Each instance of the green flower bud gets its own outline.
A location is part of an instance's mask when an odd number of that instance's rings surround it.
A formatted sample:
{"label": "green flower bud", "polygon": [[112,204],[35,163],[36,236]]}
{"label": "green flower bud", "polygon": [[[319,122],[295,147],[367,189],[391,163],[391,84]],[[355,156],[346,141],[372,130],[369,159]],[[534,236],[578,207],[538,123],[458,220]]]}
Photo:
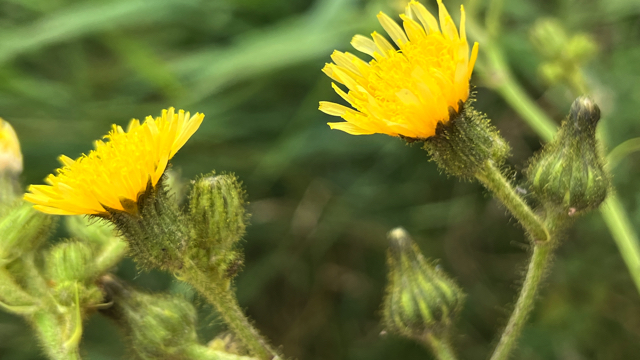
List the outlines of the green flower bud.
{"label": "green flower bud", "polygon": [[532,161],[527,172],[532,191],[541,201],[546,208],[558,210],[562,213],[570,215],[596,208],[605,200],[610,186],[610,177],[604,166],[604,161],[596,137],[596,127],[600,117],[600,110],[593,100],[587,97],[580,97],[572,104],[569,116],[562,124],[560,130],[552,142],[548,143],[543,149]]}
{"label": "green flower bud", "polygon": [[581,63],[586,61],[593,57],[598,51],[598,47],[593,38],[585,34],[578,34],[573,36],[569,42],[566,50],[568,58],[572,59],[576,62]]}
{"label": "green flower bud", "polygon": [[555,19],[545,18],[537,20],[531,30],[530,35],[531,41],[538,52],[548,59],[556,59],[562,57],[568,42],[568,38],[566,33],[560,22]]}
{"label": "green flower bud", "polygon": [[112,224],[104,221],[100,221],[82,216],[69,216],[64,220],[68,230],[73,236],[92,244],[95,253],[94,264],[97,273],[101,273],[106,271],[115,266],[125,255],[127,251],[127,243],[122,239],[116,236],[116,232]]}
{"label": "green flower bud", "polygon": [[9,209],[0,220],[0,266],[6,265],[27,252],[32,252],[38,249],[45,240],[53,228],[54,222],[54,218],[33,209],[31,205],[21,202]]}
{"label": "green flower bud", "polygon": [[191,225],[196,235],[194,240],[190,245],[191,259],[195,260],[204,265],[220,271],[221,276],[230,278],[236,274],[242,262],[241,254],[237,250],[235,245],[241,239],[245,232],[248,216],[245,211],[245,193],[236,177],[228,174],[216,176],[212,174],[201,178],[195,181],[190,196],[190,215]]}
{"label": "green flower bud", "polygon": [[131,343],[131,350],[141,359],[190,359],[185,355],[192,346],[198,344],[196,329],[196,311],[190,303],[181,297],[173,296],[148,294],[134,290],[112,276],[104,276],[101,280],[103,286],[114,302],[112,307],[103,311],[106,315],[115,319],[125,330]]}
{"label": "green flower bud", "polygon": [[72,241],[56,244],[48,253],[45,258],[46,266],[46,272],[49,279],[55,284],[65,282],[81,282],[95,274],[93,263],[94,254],[90,246],[84,242]]}
{"label": "green flower bud", "polygon": [[473,178],[478,171],[484,166],[485,162],[489,160],[500,166],[509,154],[510,148],[507,142],[501,137],[496,129],[485,115],[475,110],[472,105],[474,99],[470,98],[464,104],[460,104],[461,111],[457,113],[450,108],[450,118],[447,123],[439,122],[436,128],[436,135],[426,139],[423,148],[428,151],[432,159],[448,174],[465,178]]}
{"label": "green flower bud", "polygon": [[245,210],[245,193],[236,177],[232,175],[213,175],[200,178],[194,183],[190,198],[190,213],[198,237],[205,238],[219,246],[228,247],[239,240],[245,232],[247,217]]}
{"label": "green flower bud", "polygon": [[390,232],[388,236],[391,242],[387,258],[389,269],[389,283],[387,288],[383,306],[383,320],[388,330],[404,336],[416,339],[422,339],[430,332],[446,333],[450,328],[463,304],[464,296],[463,291],[445,274],[427,262],[416,245],[403,228],[396,228]]}

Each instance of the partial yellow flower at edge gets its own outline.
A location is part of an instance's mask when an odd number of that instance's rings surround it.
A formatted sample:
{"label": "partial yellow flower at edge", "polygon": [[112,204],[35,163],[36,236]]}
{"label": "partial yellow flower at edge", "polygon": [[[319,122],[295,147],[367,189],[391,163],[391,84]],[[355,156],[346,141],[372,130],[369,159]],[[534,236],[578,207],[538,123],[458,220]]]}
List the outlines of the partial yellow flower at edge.
{"label": "partial yellow flower at edge", "polygon": [[439,12],[439,21],[420,3],[412,1],[407,5],[405,14],[400,16],[403,21],[403,29],[387,15],[381,12],[378,16],[380,23],[396,45],[398,50],[382,36],[375,32],[369,38],[356,34],[351,43],[355,49],[374,58],[368,63],[348,52],[335,51],[331,56],[333,63],[327,63],[323,70],[329,77],[348,88],[347,93],[334,83],[333,88],[353,108],[330,102],[320,102],[320,110],[330,115],[342,117],[346,122],[328,123],[332,129],[338,129],[354,135],[373,134],[377,133],[419,139],[425,139],[434,135],[438,122],[448,123],[451,109],[459,111],[459,104],[469,99],[469,82],[478,52],[478,43],[474,44],[470,56],[465,27],[465,12],[461,5],[460,34],[441,0],[438,0]]}
{"label": "partial yellow flower at edge", "polygon": [[168,162],[195,132],[203,121],[205,115],[198,113],[192,116],[182,110],[175,113],[174,107],[162,111],[162,116],[154,118],[149,115],[141,125],[138,119],[132,119],[126,132],[119,126],[113,125],[110,133],[103,138],[107,141],[99,140],[95,142],[95,150],[75,160],[62,155],[59,159],[63,166],[56,171],[56,175],[49,175],[45,181],[49,185],[31,185],[24,199],[35,204],[34,208],[46,213],[61,215],[79,215],[83,214],[102,215],[108,214],[107,208],[122,211],[131,211],[125,204],[136,203],[140,194],[146,190],[149,184],[155,187],[167,167]]}
{"label": "partial yellow flower at edge", "polygon": [[12,126],[6,121],[0,118],[0,173],[7,172],[18,174],[22,172],[23,166],[23,159],[18,138]]}

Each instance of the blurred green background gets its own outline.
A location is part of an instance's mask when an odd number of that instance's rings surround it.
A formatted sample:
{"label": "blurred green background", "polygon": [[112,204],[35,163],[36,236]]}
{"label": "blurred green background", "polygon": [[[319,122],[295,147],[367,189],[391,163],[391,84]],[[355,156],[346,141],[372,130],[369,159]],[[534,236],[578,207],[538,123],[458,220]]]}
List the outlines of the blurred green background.
{"label": "blurred green background", "polygon": [[[124,125],[132,118],[143,118],[170,106],[206,113],[202,127],[173,160],[173,169],[181,171],[184,181],[211,170],[235,172],[245,183],[253,216],[245,240],[246,264],[236,283],[239,300],[260,329],[289,356],[300,359],[427,359],[431,356],[418,345],[391,335],[380,336],[379,309],[385,284],[386,232],[399,225],[408,229],[427,256],[438,260],[469,294],[454,339],[463,359],[485,359],[513,304],[527,258],[527,243],[519,227],[478,184],[451,179],[440,173],[420,148],[383,135],[357,137],[329,129],[325,122],[335,120],[317,111],[318,100],[340,101],[320,70],[334,49],[353,51],[348,44],[352,34],[382,30],[374,16],[380,10],[397,15],[405,4],[397,0],[305,0],[1,0],[0,9],[0,115],[13,124],[22,142],[25,161],[23,184],[38,183],[56,167],[59,153],[74,157],[90,150],[92,141],[106,134],[111,123]],[[518,359],[638,359],[640,354],[640,296],[600,215],[596,212],[578,220],[560,247],[540,300],[514,357]],[[543,60],[530,41],[530,30],[538,18],[551,17],[558,19],[569,34],[582,32],[594,39],[598,49],[583,71],[602,109],[609,148],[640,134],[638,103],[640,95],[640,0],[516,0],[504,2],[503,29],[499,41],[519,82],[556,121],[565,116],[573,97],[564,85],[545,82],[538,69]],[[541,140],[503,100],[476,76],[478,109],[487,113],[513,147],[512,168],[522,171],[528,159],[541,145]],[[82,346],[84,359],[127,359],[124,339],[113,324],[97,313],[88,322]],[[34,336],[20,318],[0,312],[0,359],[43,359]],[[640,229],[640,155],[630,154],[614,169],[615,184],[636,229]],[[185,288],[166,273],[140,273],[131,261],[124,261],[117,273],[143,290],[185,292]],[[201,308],[199,323],[202,342],[209,340],[223,327],[212,311],[196,298],[193,302]],[[468,5],[483,16],[487,4],[480,0]],[[445,1],[456,20],[459,16],[458,1]],[[425,5],[434,12],[435,0]]]}

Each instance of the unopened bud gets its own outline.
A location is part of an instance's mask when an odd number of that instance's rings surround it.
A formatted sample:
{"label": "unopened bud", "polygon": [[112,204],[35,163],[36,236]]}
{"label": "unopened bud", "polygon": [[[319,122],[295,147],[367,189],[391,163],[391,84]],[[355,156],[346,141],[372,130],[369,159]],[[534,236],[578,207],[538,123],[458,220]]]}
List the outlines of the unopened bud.
{"label": "unopened bud", "polygon": [[566,32],[559,21],[555,19],[545,18],[536,21],[530,32],[531,41],[538,52],[548,59],[556,59],[561,57],[567,45],[568,39]]}
{"label": "unopened bud", "polygon": [[389,331],[412,338],[422,338],[430,332],[446,333],[453,323],[463,304],[464,294],[454,281],[441,271],[434,268],[422,255],[418,247],[411,239],[406,231],[401,228],[396,228],[390,232],[388,236],[391,242],[387,257],[389,269],[389,282],[386,292],[383,308],[384,323]]}
{"label": "unopened bud", "polygon": [[108,275],[101,278],[101,283],[113,301],[113,306],[103,312],[107,315],[114,318],[125,330],[128,334],[127,338],[131,341],[131,348],[140,359],[184,359],[191,358],[185,355],[192,346],[198,344],[196,330],[196,312],[193,306],[182,297],[143,293],[129,287],[114,277]]}
{"label": "unopened bud", "polygon": [[55,245],[49,252],[46,257],[46,265],[48,278],[55,284],[68,281],[69,282],[83,281],[89,277],[94,273],[93,262],[93,252],[90,246],[84,242],[74,241],[70,241]]}
{"label": "unopened bud", "polygon": [[50,216],[33,209],[31,205],[24,203],[20,203],[8,210],[0,220],[0,266],[8,264],[25,253],[36,251],[45,240],[52,230],[54,223],[54,218]]}
{"label": "unopened bud", "polygon": [[241,254],[236,250],[235,244],[244,236],[248,216],[245,211],[245,195],[240,183],[235,176],[226,174],[225,175],[209,176],[203,177],[195,181],[190,196],[190,213],[191,225],[196,233],[196,237],[190,247],[190,258],[206,266],[217,269],[223,277],[232,277],[237,273],[242,262]]}
{"label": "unopened bud", "polygon": [[527,172],[533,193],[542,201],[543,205],[549,209],[557,209],[562,213],[570,215],[596,208],[605,200],[610,186],[610,177],[604,166],[604,161],[596,137],[596,126],[600,118],[600,110],[593,100],[587,97],[580,97],[572,104],[569,116],[562,124],[561,129],[552,142],[546,145],[541,152],[532,161]]}
{"label": "unopened bud", "polygon": [[18,138],[15,132],[10,124],[4,120],[0,118],[0,172],[6,172],[14,174],[21,174],[23,167],[23,159]]}

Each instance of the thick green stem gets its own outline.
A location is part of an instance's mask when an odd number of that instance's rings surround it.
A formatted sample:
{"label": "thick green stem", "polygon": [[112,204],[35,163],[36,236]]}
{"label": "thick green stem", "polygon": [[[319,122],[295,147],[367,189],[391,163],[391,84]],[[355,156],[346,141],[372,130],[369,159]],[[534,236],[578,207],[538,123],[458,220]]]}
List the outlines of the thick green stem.
{"label": "thick green stem", "polygon": [[549,262],[552,246],[551,242],[549,241],[543,243],[539,242],[534,245],[532,257],[527,272],[523,286],[516,304],[508,323],[490,360],[507,360],[511,351],[516,344],[525,323],[533,307],[539,285],[544,276],[546,268]]}
{"label": "thick green stem", "polygon": [[279,359],[277,352],[271,348],[266,340],[253,325],[246,316],[240,307],[232,290],[229,286],[219,284],[210,280],[208,276],[199,270],[193,268],[183,273],[185,281],[189,283],[202,295],[206,298],[211,305],[215,306],[220,315],[229,327],[241,340],[253,355],[261,359]]}
{"label": "thick green stem", "polygon": [[439,360],[456,360],[457,358],[452,348],[447,340],[441,338],[436,336],[429,332],[424,338],[424,343],[431,349],[435,356]]}
{"label": "thick green stem", "polygon": [[494,194],[509,210],[512,214],[522,225],[535,242],[543,242],[549,240],[549,234],[541,220],[515,191],[508,180],[504,178],[501,172],[490,159],[485,164],[485,165],[477,175],[476,173],[476,178]]}

